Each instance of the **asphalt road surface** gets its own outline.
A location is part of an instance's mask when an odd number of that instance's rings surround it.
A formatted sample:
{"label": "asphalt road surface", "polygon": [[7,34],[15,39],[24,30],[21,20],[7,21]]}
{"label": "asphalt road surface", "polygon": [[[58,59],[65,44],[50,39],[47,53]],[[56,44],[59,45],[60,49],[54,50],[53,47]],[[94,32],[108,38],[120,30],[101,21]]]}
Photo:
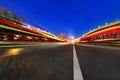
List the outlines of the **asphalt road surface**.
{"label": "asphalt road surface", "polygon": [[76,47],[76,51],[78,58],[79,62],[82,72],[82,73],[84,80],[120,80],[120,47],[113,47],[101,46],[89,45],[81,44],[77,44]]}
{"label": "asphalt road surface", "polygon": [[[64,43],[53,43],[49,44],[47,43],[43,43],[45,44],[29,45],[22,45],[3,47],[0,48],[0,80],[82,80],[74,77],[77,77],[82,76],[83,78],[83,80],[120,80],[120,48],[118,47],[112,47],[102,46],[92,45],[80,44],[76,44],[73,46],[72,44]],[[76,74],[75,70],[79,70],[79,72]],[[79,65],[78,67],[74,67],[76,66],[74,65]],[[80,70],[82,74],[80,74],[79,75]],[[78,64],[77,64],[77,60],[78,60]]]}
{"label": "asphalt road surface", "polygon": [[72,54],[73,56],[72,50],[72,46],[71,44],[67,44],[63,43],[64,44],[57,43],[59,44],[45,44],[34,46],[33,45],[29,46],[18,46],[6,48],[0,48],[0,80],[73,80],[73,61]]}

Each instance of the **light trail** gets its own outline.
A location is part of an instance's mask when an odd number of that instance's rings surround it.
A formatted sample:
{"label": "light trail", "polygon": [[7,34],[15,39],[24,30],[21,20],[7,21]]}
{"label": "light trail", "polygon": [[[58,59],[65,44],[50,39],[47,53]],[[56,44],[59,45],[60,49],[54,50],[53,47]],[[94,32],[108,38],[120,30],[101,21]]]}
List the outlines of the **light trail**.
{"label": "light trail", "polygon": [[34,20],[34,19],[26,17],[27,16],[22,16],[24,17],[32,22],[42,28],[48,31],[53,33],[53,34],[57,35],[57,34],[50,30],[44,26],[43,26]]}
{"label": "light trail", "polygon": [[30,34],[38,36],[41,36],[30,32],[29,32],[22,30],[10,27],[4,25],[0,25],[0,27],[7,29],[10,29],[11,30],[20,32]]}

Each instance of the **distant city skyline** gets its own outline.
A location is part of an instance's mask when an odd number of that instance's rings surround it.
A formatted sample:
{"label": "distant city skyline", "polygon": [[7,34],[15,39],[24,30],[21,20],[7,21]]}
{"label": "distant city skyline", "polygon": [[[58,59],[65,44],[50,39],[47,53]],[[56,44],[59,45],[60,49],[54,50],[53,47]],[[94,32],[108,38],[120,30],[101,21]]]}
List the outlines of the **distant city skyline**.
{"label": "distant city skyline", "polygon": [[67,1],[63,0],[28,0],[30,1],[25,0],[21,1],[11,0],[12,1],[6,0],[1,0],[0,2],[0,6],[4,7],[10,10],[14,13],[19,15],[21,17],[29,24],[39,27],[40,24],[52,32],[58,34],[62,32],[69,36],[70,35],[75,36],[75,38],[79,37],[89,31],[93,29],[93,28],[97,28],[99,26],[105,25],[106,23],[110,23],[120,19],[120,4],[119,6],[120,1],[118,0],[65,0]]}

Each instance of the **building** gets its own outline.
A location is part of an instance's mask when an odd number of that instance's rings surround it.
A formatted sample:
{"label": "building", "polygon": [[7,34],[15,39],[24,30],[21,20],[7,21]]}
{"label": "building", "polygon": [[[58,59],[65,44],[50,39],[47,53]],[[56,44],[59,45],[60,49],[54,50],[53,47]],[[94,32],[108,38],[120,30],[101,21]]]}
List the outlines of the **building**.
{"label": "building", "polygon": [[64,41],[68,41],[69,40],[69,36],[67,36],[63,33],[60,33],[58,36],[58,38]]}

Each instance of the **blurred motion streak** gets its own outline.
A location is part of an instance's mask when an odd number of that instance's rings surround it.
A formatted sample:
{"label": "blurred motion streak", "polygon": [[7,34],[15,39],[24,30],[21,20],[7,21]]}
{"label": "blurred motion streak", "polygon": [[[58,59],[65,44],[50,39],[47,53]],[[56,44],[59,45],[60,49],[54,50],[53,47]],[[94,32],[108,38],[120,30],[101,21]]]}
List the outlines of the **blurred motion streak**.
{"label": "blurred motion streak", "polygon": [[77,42],[109,42],[120,43],[120,21],[116,21],[118,22],[111,23],[101,27],[95,29],[87,33],[80,37],[81,38],[76,39]]}

